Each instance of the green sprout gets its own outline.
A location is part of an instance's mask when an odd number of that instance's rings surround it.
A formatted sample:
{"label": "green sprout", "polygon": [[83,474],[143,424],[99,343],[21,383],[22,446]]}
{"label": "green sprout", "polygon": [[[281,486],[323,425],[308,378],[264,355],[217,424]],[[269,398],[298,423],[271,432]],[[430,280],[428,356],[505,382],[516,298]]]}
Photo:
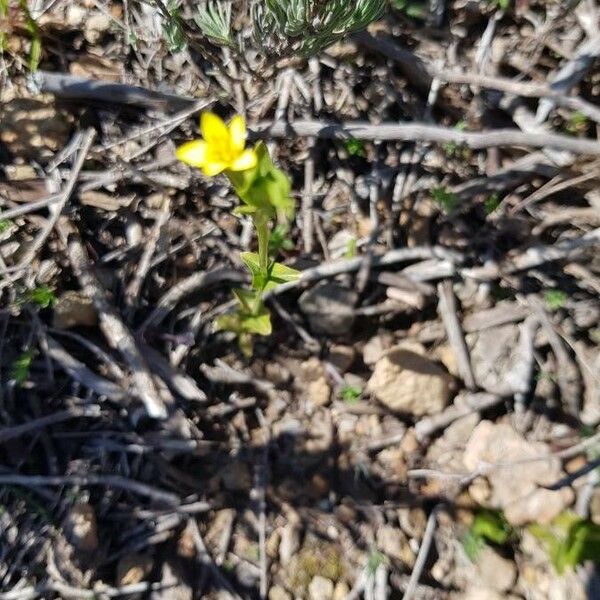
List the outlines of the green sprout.
{"label": "green sprout", "polygon": [[446,187],[442,186],[431,189],[432,198],[448,213],[452,212],[459,206],[460,202],[459,198],[454,193],[449,191]]}
{"label": "green sprout", "polygon": [[57,299],[53,290],[46,286],[42,285],[28,291],[25,295],[25,299],[26,301],[36,305],[41,308],[48,308],[54,305]]}
{"label": "green sprout", "polygon": [[31,365],[34,357],[34,351],[30,349],[21,354],[12,364],[10,370],[10,377],[19,387],[28,379]]}
{"label": "green sprout", "polygon": [[488,215],[492,214],[499,206],[501,202],[500,194],[494,192],[487,197],[484,203],[484,208],[487,216]]}
{"label": "green sprout", "polygon": [[571,512],[564,512],[557,516],[549,525],[533,524],[529,526],[529,531],[539,540],[543,543],[549,555],[551,562],[559,575],[587,560],[592,560],[600,563],[600,526]]}
{"label": "green sprout", "polygon": [[349,155],[355,157],[364,158],[366,155],[365,145],[363,141],[355,138],[351,138],[344,141],[344,146]]}
{"label": "green sprout", "polygon": [[392,0],[392,7],[404,13],[409,17],[413,18],[422,19],[426,17],[427,10],[423,2],[416,0]]}
{"label": "green sprout", "polygon": [[546,290],[544,293],[544,301],[547,307],[550,311],[554,312],[559,310],[565,306],[568,300],[568,296],[565,292],[561,290],[554,289],[552,290]]}
{"label": "green sprout", "polygon": [[473,523],[462,539],[462,545],[465,552],[468,557],[472,562],[476,562],[481,551],[486,544],[505,545],[515,533],[514,528],[508,524],[502,513],[498,511],[484,509],[479,511],[475,516]]}
{"label": "green sprout", "polygon": [[345,403],[352,404],[356,404],[359,400],[363,392],[362,388],[348,384],[342,386],[340,392],[340,396]]}

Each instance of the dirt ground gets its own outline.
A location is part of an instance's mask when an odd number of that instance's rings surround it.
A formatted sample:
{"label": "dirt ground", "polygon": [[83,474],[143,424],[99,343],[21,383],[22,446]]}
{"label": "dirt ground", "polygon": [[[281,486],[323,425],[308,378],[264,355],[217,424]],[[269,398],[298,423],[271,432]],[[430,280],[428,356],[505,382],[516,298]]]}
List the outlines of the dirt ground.
{"label": "dirt ground", "polygon": [[[349,599],[572,600],[600,598],[600,190],[600,4],[596,1],[392,0],[377,20],[307,52],[325,1],[283,0],[279,6],[311,5],[314,19],[307,29],[285,34],[252,30],[264,2],[232,2],[231,39],[226,43],[194,18],[201,6],[216,11],[215,3],[93,0],[13,2],[0,1],[0,412],[0,600],[72,598],[335,600]],[[273,253],[303,276],[268,294],[274,333],[255,338],[252,358],[242,356],[232,334],[215,330],[214,319],[232,309],[231,289],[249,281],[239,254],[257,246],[248,217],[233,212],[238,202],[224,176],[209,178],[175,159],[176,146],[199,136],[198,119],[203,110],[246,117],[251,141],[265,140],[276,164],[290,176],[297,213],[288,228],[278,225]]]}

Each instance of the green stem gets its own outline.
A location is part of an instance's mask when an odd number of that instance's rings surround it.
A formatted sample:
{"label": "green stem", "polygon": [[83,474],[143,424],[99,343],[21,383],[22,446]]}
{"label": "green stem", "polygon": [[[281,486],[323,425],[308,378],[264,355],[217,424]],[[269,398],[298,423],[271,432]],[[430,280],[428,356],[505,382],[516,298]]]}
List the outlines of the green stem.
{"label": "green stem", "polygon": [[[268,280],[269,268],[269,245],[270,231],[268,222],[268,218],[259,212],[252,218],[257,232],[258,244],[259,265],[261,273],[265,282]],[[264,289],[264,283],[263,288],[258,291],[257,298],[254,308],[254,312],[258,313],[262,303],[262,293]]]}
{"label": "green stem", "polygon": [[254,220],[255,226],[257,230],[258,243],[259,265],[261,270],[261,274],[265,276],[265,279],[268,275],[269,263],[269,257],[268,253],[270,233],[269,229],[268,220],[262,215],[258,215]]}

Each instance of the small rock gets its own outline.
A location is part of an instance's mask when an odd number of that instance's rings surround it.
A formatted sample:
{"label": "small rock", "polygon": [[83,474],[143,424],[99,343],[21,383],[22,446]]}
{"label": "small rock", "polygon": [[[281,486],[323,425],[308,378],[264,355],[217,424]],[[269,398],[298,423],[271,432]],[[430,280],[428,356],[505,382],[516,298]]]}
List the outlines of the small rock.
{"label": "small rock", "polygon": [[65,14],[65,20],[67,25],[74,28],[80,26],[83,22],[86,16],[87,12],[83,7],[76,4],[76,3],[72,3],[67,6]]}
{"label": "small rock", "polygon": [[269,536],[266,541],[265,548],[267,556],[272,559],[277,558],[279,552],[279,548],[281,537],[281,533],[279,529],[275,529]]}
{"label": "small rock", "polygon": [[271,587],[268,593],[268,600],[292,600],[292,597],[282,586],[276,585]]}
{"label": "small rock", "polygon": [[279,546],[279,557],[281,565],[285,566],[290,563],[291,559],[300,547],[300,530],[298,522],[295,519],[288,522],[281,530],[281,540]]}
{"label": "small rock", "polygon": [[334,583],[329,579],[318,575],[313,578],[308,587],[308,591],[310,600],[332,600],[334,591]]}
{"label": "small rock", "polygon": [[382,553],[391,558],[400,561],[405,564],[411,566],[414,562],[415,556],[408,544],[407,537],[399,527],[395,527],[391,525],[386,525],[378,528],[377,533],[377,546]]}
{"label": "small rock", "polygon": [[71,544],[78,550],[84,552],[91,552],[97,549],[98,545],[98,539],[96,517],[93,507],[87,503],[78,503],[71,508],[67,514],[63,528],[66,537]]}
{"label": "small rock", "polygon": [[517,351],[519,343],[519,327],[513,323],[501,326],[489,328],[479,332],[467,334],[466,341],[469,347],[472,366],[476,382],[482,389],[502,395],[509,395],[519,390],[513,390],[511,374],[517,367],[516,361],[522,362],[522,358]]}
{"label": "small rock", "polygon": [[460,372],[457,359],[453,349],[447,344],[444,344],[437,347],[434,354],[435,358],[439,360],[446,368],[450,374],[460,379]]}
{"label": "small rock", "polygon": [[317,407],[325,406],[330,402],[331,390],[327,380],[324,368],[318,359],[313,357],[303,363],[301,367],[302,379],[302,386],[305,390],[307,398],[311,404]]}
{"label": "small rock", "polygon": [[452,600],[518,600],[517,596],[503,594],[491,588],[481,586],[471,585],[464,591],[451,596]]}
{"label": "small rock", "polygon": [[353,346],[347,346],[335,344],[330,347],[328,359],[339,371],[343,373],[349,369],[354,361],[355,357],[355,352]]}
{"label": "small rock", "polygon": [[493,589],[499,592],[505,592],[512,588],[517,578],[517,569],[515,563],[501,556],[489,546],[485,546],[478,555],[476,566],[477,575],[485,586]]}
{"label": "small rock", "polygon": [[600,382],[597,375],[600,371],[600,347],[597,346],[593,348],[581,343],[576,343],[576,351],[582,362],[590,368],[581,368],[581,373],[584,385],[584,390],[583,405],[580,418],[584,424],[591,426],[597,425],[600,421]]}
{"label": "small rock", "polygon": [[301,310],[307,316],[311,328],[314,332],[333,335],[339,335],[348,334],[355,320],[354,307],[358,299],[357,293],[336,283],[326,283],[307,290],[301,295],[298,302]]}
{"label": "small rock", "polygon": [[80,292],[73,290],[62,292],[53,308],[53,326],[58,329],[67,329],[79,326],[85,326],[92,327],[96,325],[97,321],[97,313],[91,299]]}
{"label": "small rock", "polygon": [[109,30],[111,23],[109,16],[101,12],[97,12],[87,17],[85,23],[84,36],[87,42],[91,44],[96,44],[101,38],[104,33]]}
{"label": "small rock", "polygon": [[391,335],[386,333],[382,333],[370,338],[365,344],[363,348],[363,360],[366,365],[370,366],[375,364],[392,345],[393,339]]}
{"label": "small rock", "polygon": [[177,554],[181,557],[191,559],[196,556],[196,545],[194,539],[194,529],[189,520],[188,522],[179,536],[177,543]]}
{"label": "small rock", "polygon": [[350,592],[350,589],[347,583],[343,581],[339,581],[336,585],[333,594],[333,600],[346,600]]}
{"label": "small rock", "polygon": [[153,560],[149,555],[143,554],[126,554],[121,557],[117,564],[117,585],[122,586],[135,584],[143,581],[153,568]]}
{"label": "small rock", "polygon": [[441,366],[426,357],[424,348],[419,344],[412,343],[399,345],[386,352],[376,364],[372,375],[367,384],[367,391],[371,393],[381,402],[392,410],[411,414],[417,416],[436,414],[442,411],[447,404],[450,393],[451,378]]}
{"label": "small rock", "polygon": [[181,569],[172,565],[168,562],[165,562],[162,567],[161,580],[161,588],[152,592],[150,596],[150,600],[192,600],[194,595],[191,586],[184,582],[180,572]]}
{"label": "small rock", "polygon": [[502,510],[509,523],[518,526],[531,522],[548,523],[571,503],[574,495],[571,488],[565,487],[554,491],[540,487],[554,484],[564,476],[559,460],[555,458],[526,462],[528,458],[536,458],[550,454],[550,450],[546,444],[539,442],[530,442],[526,440],[507,423],[495,424],[489,421],[482,421],[474,429],[466,445],[463,460],[464,466],[472,472],[482,464],[486,464],[519,462],[517,477],[513,468],[498,468],[490,470],[487,476],[491,490],[488,503],[494,508]]}

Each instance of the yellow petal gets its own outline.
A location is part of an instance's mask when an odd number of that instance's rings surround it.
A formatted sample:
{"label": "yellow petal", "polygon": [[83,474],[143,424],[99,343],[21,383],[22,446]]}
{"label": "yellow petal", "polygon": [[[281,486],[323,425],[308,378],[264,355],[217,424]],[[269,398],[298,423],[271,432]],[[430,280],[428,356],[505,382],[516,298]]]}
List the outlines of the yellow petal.
{"label": "yellow petal", "polygon": [[215,176],[221,173],[229,167],[226,163],[215,161],[207,161],[203,166],[203,171],[205,175],[210,176]]}
{"label": "yellow petal", "polygon": [[244,149],[247,135],[246,125],[243,117],[239,115],[234,116],[229,125],[231,144],[233,149],[236,153],[242,153]]}
{"label": "yellow petal", "polygon": [[201,140],[195,140],[186,143],[177,148],[176,153],[177,158],[181,161],[192,166],[200,168],[204,166],[206,160],[207,150],[207,145],[205,141]]}
{"label": "yellow petal", "polygon": [[242,171],[254,168],[258,162],[256,153],[251,149],[247,149],[240,154],[229,166],[231,171]]}
{"label": "yellow petal", "polygon": [[220,117],[213,113],[209,112],[203,112],[201,116],[200,125],[201,131],[204,138],[209,144],[218,143],[222,143],[225,141],[229,141],[230,135],[228,128]]}

